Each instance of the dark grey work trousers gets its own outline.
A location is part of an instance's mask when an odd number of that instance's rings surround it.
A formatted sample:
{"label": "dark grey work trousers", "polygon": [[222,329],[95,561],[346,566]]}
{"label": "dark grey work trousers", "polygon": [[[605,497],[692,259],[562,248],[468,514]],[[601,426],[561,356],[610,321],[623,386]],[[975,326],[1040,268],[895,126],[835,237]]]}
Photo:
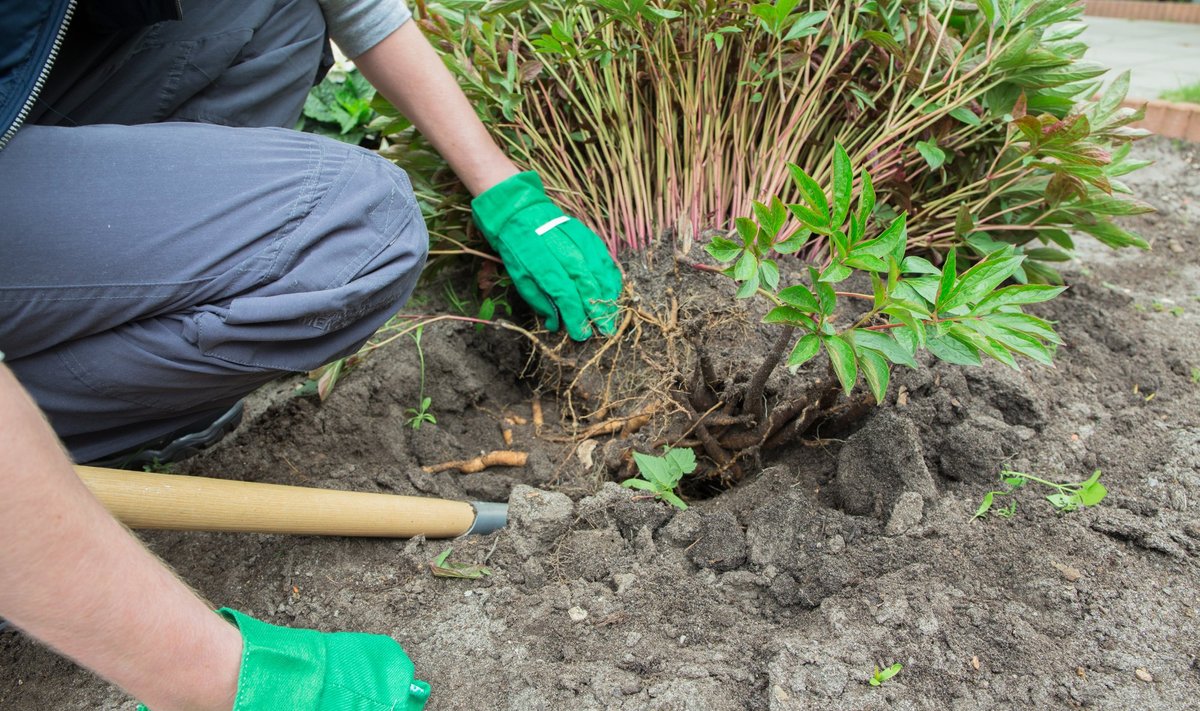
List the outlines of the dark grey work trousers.
{"label": "dark grey work trousers", "polygon": [[410,295],[426,259],[428,236],[405,173],[371,152],[281,127],[294,125],[325,48],[325,27],[316,0],[208,0],[184,4],[184,19],[121,37],[73,30],[35,124],[24,126],[0,153],[0,348],[14,373],[36,400],[78,462],[123,450],[220,412],[281,372],[306,370],[355,351]]}

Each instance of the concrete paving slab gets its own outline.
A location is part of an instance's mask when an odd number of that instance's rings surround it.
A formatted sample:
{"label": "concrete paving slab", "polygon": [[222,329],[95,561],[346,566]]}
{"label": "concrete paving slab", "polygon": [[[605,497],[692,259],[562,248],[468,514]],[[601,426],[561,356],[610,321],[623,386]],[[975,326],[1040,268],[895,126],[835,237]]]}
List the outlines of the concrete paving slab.
{"label": "concrete paving slab", "polygon": [[1140,99],[1156,99],[1165,91],[1200,82],[1200,24],[1143,21],[1090,16],[1085,18],[1088,27],[1080,37],[1090,47],[1085,58],[1112,68],[1108,80],[1125,70],[1131,70],[1131,83],[1129,97]]}

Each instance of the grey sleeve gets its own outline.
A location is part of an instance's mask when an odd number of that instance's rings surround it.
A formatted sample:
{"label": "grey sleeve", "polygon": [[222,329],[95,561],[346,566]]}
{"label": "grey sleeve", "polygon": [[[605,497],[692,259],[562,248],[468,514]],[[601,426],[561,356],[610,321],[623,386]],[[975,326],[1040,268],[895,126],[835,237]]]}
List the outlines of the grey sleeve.
{"label": "grey sleeve", "polygon": [[403,0],[319,0],[320,5],[332,40],[348,58],[353,59],[370,49],[410,19],[412,15]]}

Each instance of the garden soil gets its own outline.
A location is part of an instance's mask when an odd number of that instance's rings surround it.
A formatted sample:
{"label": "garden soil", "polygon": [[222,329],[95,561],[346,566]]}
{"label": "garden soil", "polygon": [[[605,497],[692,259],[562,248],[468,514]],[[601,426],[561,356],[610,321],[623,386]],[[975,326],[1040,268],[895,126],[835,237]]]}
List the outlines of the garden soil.
{"label": "garden soil", "polygon": [[[1139,145],[1157,164],[1128,181],[1159,213],[1129,220],[1153,245],[1153,251],[1112,253],[1088,244],[1066,269],[1072,289],[1035,311],[1058,322],[1064,340],[1055,368],[951,367],[896,372],[889,401],[844,431],[822,431],[766,455],[739,486],[678,511],[605,481],[612,446],[567,443],[558,424],[565,405],[543,394],[547,425],[534,432],[524,339],[509,332],[478,332],[469,324],[436,324],[425,331],[426,388],[438,424],[407,428],[405,411],[418,402],[418,354],[407,339],[380,350],[349,374],[325,402],[293,395],[299,378],[257,394],[239,431],[227,442],[180,467],[185,472],[276,483],[510,502],[510,526],[501,532],[453,541],[389,541],[198,533],[145,532],[145,541],[209,599],[277,624],[389,634],[403,645],[434,690],[429,709],[1051,709],[1200,709],[1200,243],[1200,150],[1159,140]],[[0,709],[133,709],[128,697],[11,630],[0,634]],[[1061,481],[1079,481],[1100,468],[1111,494],[1100,506],[1060,516],[1032,485],[1019,491],[1015,516],[971,519],[1004,466]],[[514,430],[513,448],[531,453],[526,467],[469,474],[423,472],[420,467],[502,448],[502,424]],[[451,545],[451,560],[487,565],[492,575],[478,580],[433,577],[427,563]],[[878,688],[867,683],[874,670],[897,663],[904,669]],[[770,346],[767,337],[741,339],[742,353],[761,353]]]}

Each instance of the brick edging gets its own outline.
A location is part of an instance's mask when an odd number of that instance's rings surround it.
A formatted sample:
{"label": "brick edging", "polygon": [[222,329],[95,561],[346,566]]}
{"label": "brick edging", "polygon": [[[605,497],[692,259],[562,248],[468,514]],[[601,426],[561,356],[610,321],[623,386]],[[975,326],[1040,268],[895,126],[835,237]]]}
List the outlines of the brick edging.
{"label": "brick edging", "polygon": [[1152,2],[1145,0],[1085,0],[1085,15],[1131,19],[1189,23],[1200,23],[1200,4],[1194,3],[1162,2]]}
{"label": "brick edging", "polygon": [[1134,126],[1149,130],[1158,135],[1200,143],[1200,104],[1159,100],[1148,100],[1130,99],[1123,102],[1124,106],[1138,108],[1144,105],[1146,109],[1146,118],[1134,124]]}

